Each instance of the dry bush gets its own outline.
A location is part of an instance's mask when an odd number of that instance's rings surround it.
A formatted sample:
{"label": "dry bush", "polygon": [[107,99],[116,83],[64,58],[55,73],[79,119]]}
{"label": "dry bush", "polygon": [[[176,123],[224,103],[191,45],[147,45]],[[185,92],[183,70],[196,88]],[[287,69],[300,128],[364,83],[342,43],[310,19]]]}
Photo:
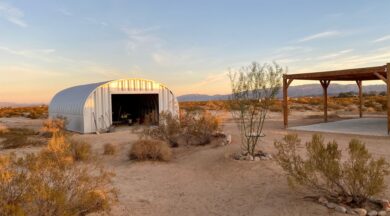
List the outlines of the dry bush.
{"label": "dry bush", "polygon": [[8,127],[4,125],[0,124],[0,135],[3,134],[10,132],[9,131]]}
{"label": "dry bush", "polygon": [[34,136],[38,134],[38,133],[31,129],[23,128],[10,128],[5,130],[4,130],[0,133],[0,137],[5,139],[1,144],[3,149],[10,149],[19,148],[27,146],[34,146],[44,144],[40,140],[36,140],[28,139],[32,136]]}
{"label": "dry bush", "polygon": [[90,159],[91,159],[92,154],[91,145],[85,141],[77,140],[72,139],[71,141],[70,139],[70,150],[71,154],[75,161],[86,161]]}
{"label": "dry bush", "polygon": [[181,117],[174,116],[170,113],[164,113],[160,114],[160,122],[159,126],[146,128],[142,131],[141,139],[150,138],[158,140],[163,140],[169,143],[173,147],[177,147],[179,139],[182,137],[186,138],[187,144],[202,145],[209,143],[211,139],[213,134],[220,128],[220,119],[216,116],[207,111],[196,111],[192,112],[186,111]]}
{"label": "dry bush", "polygon": [[110,143],[106,143],[104,146],[104,150],[103,154],[106,155],[115,155],[117,150],[117,149],[116,145]]}
{"label": "dry bush", "polygon": [[116,195],[115,191],[111,185],[112,174],[103,169],[95,164],[85,164],[75,163],[75,161],[69,153],[70,144],[64,136],[56,133],[50,141],[48,147],[36,154],[29,154],[23,157],[17,158],[15,154],[4,156],[0,156],[0,215],[27,215],[38,216],[43,215],[47,216],[66,215],[84,215],[95,212],[109,212],[112,204],[116,199]]}
{"label": "dry bush", "polygon": [[149,127],[144,129],[142,133],[141,138],[151,138],[159,140],[164,140],[168,142],[171,146],[178,146],[177,140],[179,135],[182,133],[182,130],[179,119],[178,117],[173,115],[169,112],[161,112],[160,115],[159,125],[155,127]]}
{"label": "dry bush", "polygon": [[25,117],[33,119],[37,119],[40,118],[42,119],[47,118],[48,114],[48,106],[44,105],[40,106],[24,107],[8,107],[0,108],[0,118],[3,117]]}
{"label": "dry bush", "polygon": [[346,161],[341,161],[342,155],[341,150],[339,150],[337,142],[333,141],[325,144],[323,137],[319,135],[313,135],[312,140],[306,143],[307,158],[304,158],[297,153],[301,142],[297,135],[287,135],[280,141],[275,141],[275,146],[278,151],[276,157],[277,161],[287,173],[290,186],[303,186],[336,202],[341,202],[353,207],[361,207],[371,197],[385,191],[386,187],[383,178],[389,174],[389,165],[383,158],[375,159],[368,152],[363,143],[355,138],[351,140],[348,147],[348,157]]}
{"label": "dry bush", "polygon": [[165,142],[157,140],[147,139],[141,139],[137,141],[133,144],[133,145],[129,152],[129,159],[132,160],[151,160],[158,161],[156,160],[165,161],[170,161],[172,158],[172,151],[168,144]]}
{"label": "dry bush", "polygon": [[1,142],[2,148],[5,149],[12,149],[24,147],[30,145],[28,141],[28,137],[25,135],[7,135],[4,141]]}
{"label": "dry bush", "polygon": [[181,123],[183,134],[188,144],[200,145],[204,145],[210,143],[212,137],[215,132],[219,130],[220,126],[220,119],[213,115],[207,111],[201,112],[186,112],[181,119]]}

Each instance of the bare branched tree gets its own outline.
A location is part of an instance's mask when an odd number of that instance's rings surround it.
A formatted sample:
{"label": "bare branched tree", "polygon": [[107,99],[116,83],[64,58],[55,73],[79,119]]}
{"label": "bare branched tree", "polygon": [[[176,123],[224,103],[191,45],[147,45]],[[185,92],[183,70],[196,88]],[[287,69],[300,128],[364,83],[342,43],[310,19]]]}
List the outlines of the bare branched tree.
{"label": "bare branched tree", "polygon": [[232,93],[229,104],[232,115],[240,130],[242,149],[243,153],[254,156],[256,147],[260,139],[263,135],[263,126],[270,108],[281,87],[281,80],[284,69],[275,63],[271,64],[261,64],[254,62],[248,66],[243,67],[237,71],[230,71],[229,76],[231,84]]}

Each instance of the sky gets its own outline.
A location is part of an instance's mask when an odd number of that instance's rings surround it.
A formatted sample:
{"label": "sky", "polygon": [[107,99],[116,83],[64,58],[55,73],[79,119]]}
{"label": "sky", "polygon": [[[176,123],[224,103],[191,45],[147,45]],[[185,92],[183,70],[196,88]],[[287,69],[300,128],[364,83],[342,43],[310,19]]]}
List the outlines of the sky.
{"label": "sky", "polygon": [[[0,0],[0,101],[5,102],[30,103],[48,103],[57,92],[70,86],[123,78],[143,78],[155,80],[165,84],[177,95],[194,93],[203,94],[225,94],[230,92],[230,85],[227,72],[249,64],[254,61],[262,63],[275,61],[287,69],[289,73],[296,73],[381,65],[390,62],[390,0],[332,0],[324,1],[302,0],[234,0],[145,0],[141,1],[121,0]],[[292,85],[303,84],[294,81]]]}

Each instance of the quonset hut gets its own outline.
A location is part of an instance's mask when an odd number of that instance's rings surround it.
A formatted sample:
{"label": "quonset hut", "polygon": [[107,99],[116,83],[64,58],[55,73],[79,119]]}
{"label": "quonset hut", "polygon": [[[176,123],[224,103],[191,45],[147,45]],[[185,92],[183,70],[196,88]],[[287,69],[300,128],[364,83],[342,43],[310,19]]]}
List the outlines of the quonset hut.
{"label": "quonset hut", "polygon": [[65,89],[56,94],[50,103],[49,108],[49,118],[64,117],[67,119],[66,129],[72,131],[82,133],[91,133],[108,131],[111,126],[115,124],[134,122],[142,123],[148,118],[153,118],[158,122],[158,115],[162,112],[169,112],[174,115],[178,115],[179,109],[178,101],[173,93],[166,87],[160,83],[154,81],[142,79],[123,79],[77,86]]}

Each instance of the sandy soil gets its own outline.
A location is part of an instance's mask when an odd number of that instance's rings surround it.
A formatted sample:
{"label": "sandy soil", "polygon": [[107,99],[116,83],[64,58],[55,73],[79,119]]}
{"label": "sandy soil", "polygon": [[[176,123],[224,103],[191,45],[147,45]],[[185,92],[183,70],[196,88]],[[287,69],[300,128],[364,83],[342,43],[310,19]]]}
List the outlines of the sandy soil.
{"label": "sandy soil", "polygon": [[[186,148],[182,147],[175,149],[175,159],[169,163],[153,162],[132,162],[127,159],[126,153],[138,136],[129,129],[122,129],[114,133],[97,135],[92,134],[84,135],[74,134],[76,138],[84,139],[92,144],[94,150],[99,156],[99,161],[117,174],[114,180],[115,187],[119,190],[119,202],[113,209],[113,215],[157,215],[161,216],[170,215],[338,215],[338,214],[319,205],[302,199],[311,193],[303,191],[295,191],[288,187],[285,175],[279,166],[273,161],[248,162],[232,160],[229,155],[240,150],[238,130],[236,126],[229,118],[229,114],[224,113],[224,129],[227,133],[232,134],[233,140],[232,144],[221,147],[211,146]],[[390,161],[390,137],[377,137],[335,134],[323,134],[328,140],[333,139],[337,140],[342,149],[346,149],[349,140],[354,137],[361,139],[366,143],[369,150],[374,156],[382,156]],[[283,129],[281,113],[272,113],[265,127],[265,137],[260,145],[263,150],[272,153],[276,152],[273,146],[274,140],[279,139],[290,131]],[[290,126],[321,122],[318,113],[296,113],[291,114],[290,121]],[[116,156],[102,156],[103,145],[108,142],[116,144],[122,149]],[[19,119],[14,122],[10,119],[4,120],[0,119],[3,124],[10,125],[14,124],[25,125],[39,125],[39,120],[29,120],[24,122]],[[299,134],[303,142],[309,140],[313,132],[293,132]],[[383,197],[390,198],[390,193],[388,189]],[[385,180],[390,184],[390,177]],[[336,115],[333,120],[340,119]]]}

